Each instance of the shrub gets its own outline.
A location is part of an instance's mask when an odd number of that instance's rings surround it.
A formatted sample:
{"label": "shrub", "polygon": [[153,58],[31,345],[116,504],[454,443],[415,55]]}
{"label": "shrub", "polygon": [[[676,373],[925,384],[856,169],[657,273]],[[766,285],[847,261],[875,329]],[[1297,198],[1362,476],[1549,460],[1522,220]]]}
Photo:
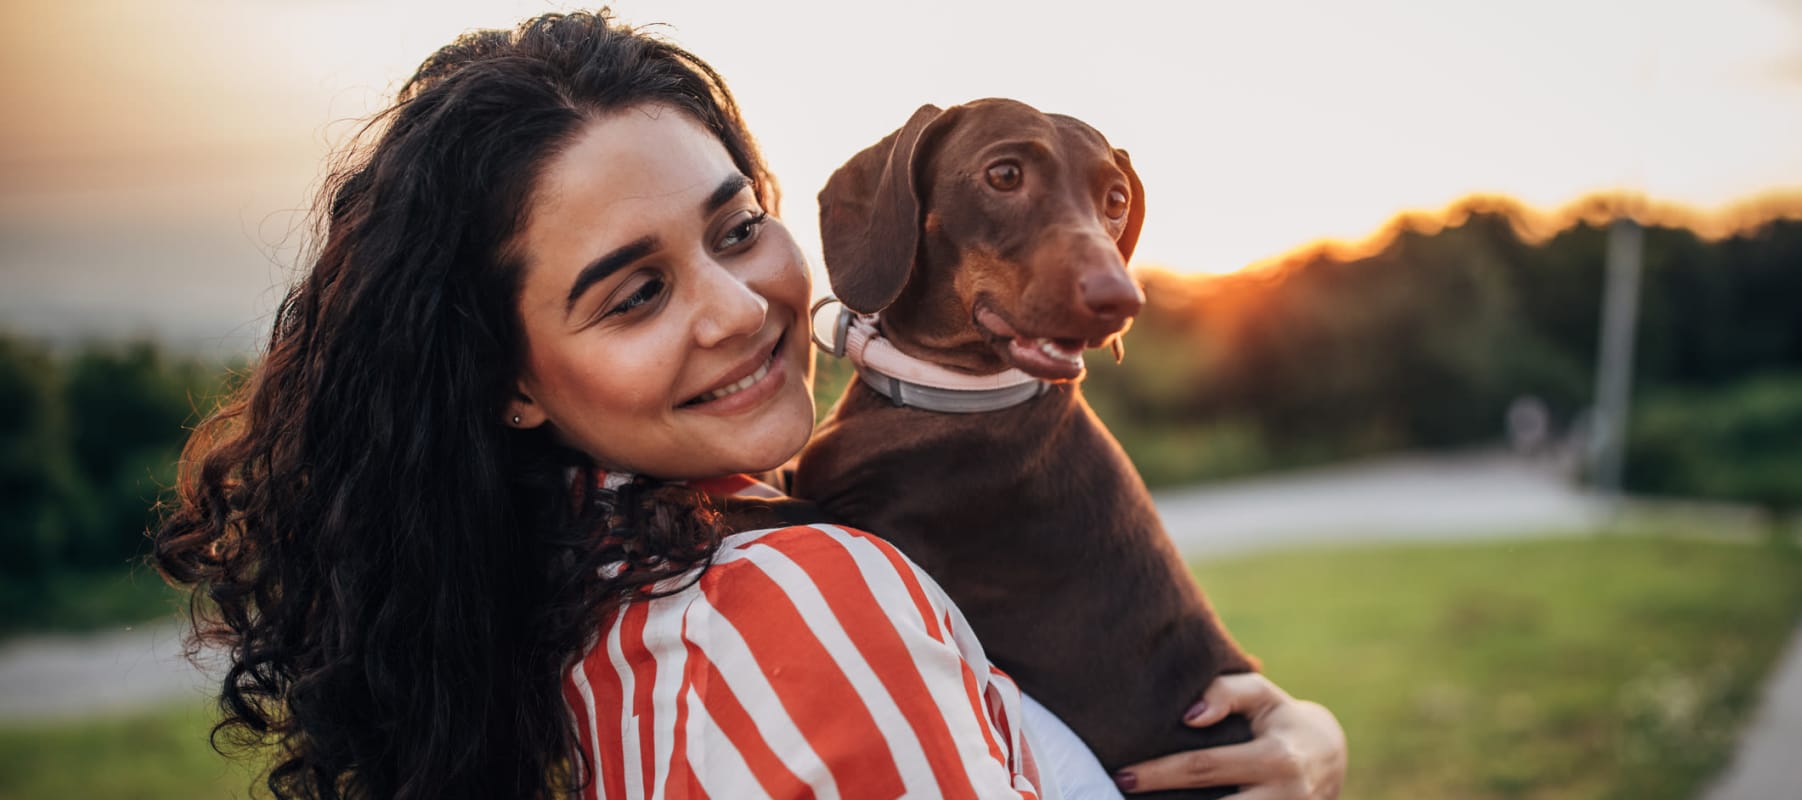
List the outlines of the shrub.
{"label": "shrub", "polygon": [[1802,374],[1777,374],[1743,380],[1717,389],[1669,390],[1655,393],[1638,404],[1629,433],[1625,477],[1626,488],[1634,492],[1688,496],[1761,504],[1783,513],[1802,506]]}

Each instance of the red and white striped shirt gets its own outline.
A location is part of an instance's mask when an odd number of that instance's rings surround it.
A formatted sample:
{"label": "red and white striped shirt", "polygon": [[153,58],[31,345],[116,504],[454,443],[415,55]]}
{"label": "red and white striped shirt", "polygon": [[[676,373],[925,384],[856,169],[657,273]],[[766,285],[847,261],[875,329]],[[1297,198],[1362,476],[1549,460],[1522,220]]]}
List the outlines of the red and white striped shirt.
{"label": "red and white striped shirt", "polygon": [[939,586],[885,541],[847,528],[819,525],[746,532],[727,537],[702,579],[675,595],[630,604],[604,618],[597,638],[563,681],[582,745],[596,770],[587,798],[746,798],[1038,797],[1038,771],[1023,734],[1019,689],[989,662],[961,614]]}

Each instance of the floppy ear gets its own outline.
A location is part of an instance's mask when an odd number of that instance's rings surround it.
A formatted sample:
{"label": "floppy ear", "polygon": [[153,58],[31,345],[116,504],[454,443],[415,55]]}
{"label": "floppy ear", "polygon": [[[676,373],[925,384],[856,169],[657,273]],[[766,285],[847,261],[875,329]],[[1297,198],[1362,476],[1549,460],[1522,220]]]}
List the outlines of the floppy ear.
{"label": "floppy ear", "polygon": [[1130,182],[1131,203],[1125,227],[1117,241],[1117,246],[1122,256],[1123,263],[1129,262],[1142,229],[1145,213],[1144,189],[1139,177],[1131,164],[1128,153],[1124,149],[1114,148],[1112,152],[1117,165],[1127,176]]}
{"label": "floppy ear", "polygon": [[915,169],[926,160],[931,148],[929,129],[940,130],[952,115],[931,104],[918,108],[903,127],[853,157],[833,173],[818,197],[823,254],[833,292],[845,306],[861,313],[874,313],[890,305],[903,289],[916,261],[921,229],[920,190],[915,181]]}

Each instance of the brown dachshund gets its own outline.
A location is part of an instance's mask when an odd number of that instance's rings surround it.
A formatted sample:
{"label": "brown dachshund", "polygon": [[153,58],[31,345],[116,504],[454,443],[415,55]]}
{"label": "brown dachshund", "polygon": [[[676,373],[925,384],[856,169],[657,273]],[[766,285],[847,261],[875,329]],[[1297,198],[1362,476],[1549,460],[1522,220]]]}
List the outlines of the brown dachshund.
{"label": "brown dachshund", "polygon": [[[931,574],[959,605],[993,660],[1080,735],[1110,770],[1162,754],[1250,740],[1249,724],[1237,715],[1206,731],[1183,726],[1180,712],[1219,674],[1257,669],[1218,622],[1163,529],[1143,481],[1078,391],[1084,349],[1117,344],[1144,298],[1125,270],[1144,218],[1143,188],[1126,155],[1074,117],[1044,114],[1018,101],[988,99],[946,109],[922,106],[903,127],[841,166],[819,196],[825,260],[833,290],[848,310],[879,315],[879,335],[903,355],[959,376],[1023,372],[1036,386],[1004,409],[953,414],[921,409],[883,376],[865,373],[847,391],[802,455],[791,489],[832,516],[887,538]],[[1218,797],[1230,792],[1209,790],[1179,796]]]}

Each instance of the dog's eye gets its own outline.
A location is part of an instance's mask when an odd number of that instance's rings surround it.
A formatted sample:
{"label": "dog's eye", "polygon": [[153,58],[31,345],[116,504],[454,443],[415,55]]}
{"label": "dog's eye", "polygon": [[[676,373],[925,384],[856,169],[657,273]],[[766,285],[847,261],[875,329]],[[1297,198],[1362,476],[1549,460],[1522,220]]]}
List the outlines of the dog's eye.
{"label": "dog's eye", "polygon": [[986,174],[989,185],[1000,191],[1012,191],[1020,186],[1022,178],[1022,170],[1018,163],[1011,161],[1002,161],[989,167]]}
{"label": "dog's eye", "polygon": [[1129,208],[1129,201],[1125,192],[1117,188],[1109,191],[1105,200],[1104,211],[1109,218],[1117,220],[1125,216]]}

